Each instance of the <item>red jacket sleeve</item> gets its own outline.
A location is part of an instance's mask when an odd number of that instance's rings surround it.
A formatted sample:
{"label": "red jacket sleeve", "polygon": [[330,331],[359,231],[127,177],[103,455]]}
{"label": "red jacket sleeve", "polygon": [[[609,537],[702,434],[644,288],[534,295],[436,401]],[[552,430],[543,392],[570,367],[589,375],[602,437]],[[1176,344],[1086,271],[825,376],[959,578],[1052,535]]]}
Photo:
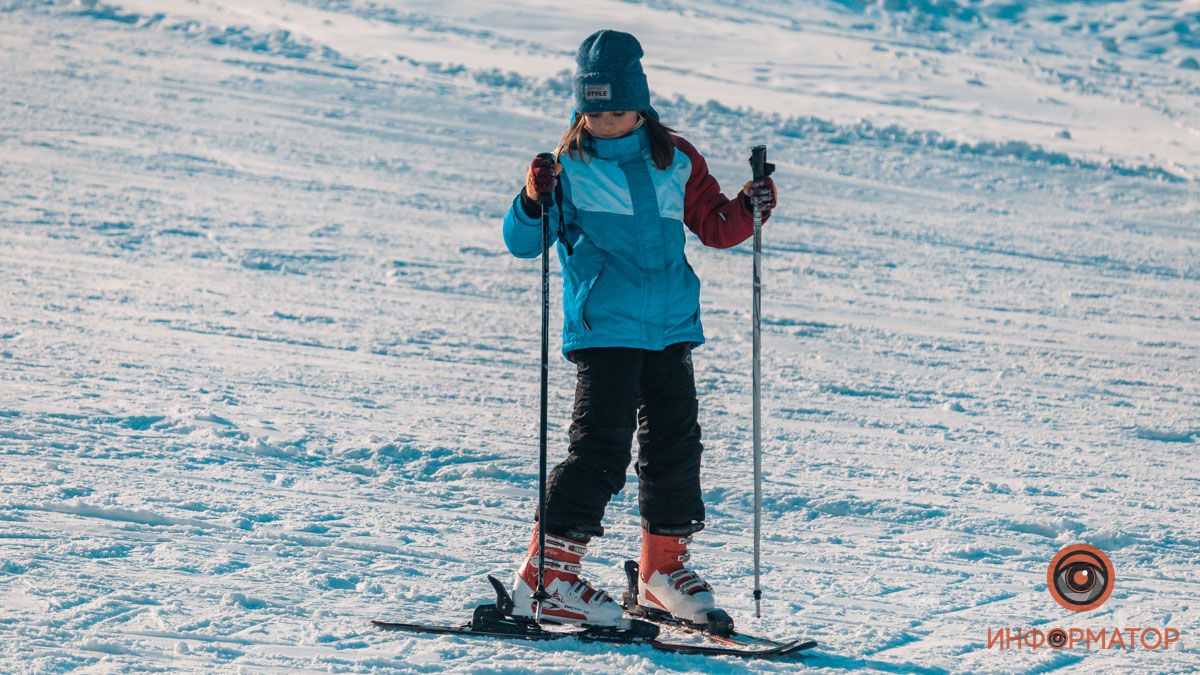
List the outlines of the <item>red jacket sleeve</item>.
{"label": "red jacket sleeve", "polygon": [[[717,248],[728,248],[740,243],[753,236],[753,215],[739,195],[731,200],[722,193],[718,181],[709,173],[706,161],[691,143],[680,137],[674,136],[676,147],[688,156],[692,165],[690,177],[686,185],[684,199],[684,224],[696,234],[704,245]],[[767,220],[769,214],[764,214],[763,221]]]}

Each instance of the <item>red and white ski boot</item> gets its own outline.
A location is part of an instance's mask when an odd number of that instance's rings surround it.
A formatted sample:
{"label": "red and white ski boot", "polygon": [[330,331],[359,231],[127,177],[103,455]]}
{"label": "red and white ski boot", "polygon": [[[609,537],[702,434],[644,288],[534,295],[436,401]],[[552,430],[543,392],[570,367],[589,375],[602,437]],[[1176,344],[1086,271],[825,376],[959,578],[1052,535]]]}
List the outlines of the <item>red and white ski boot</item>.
{"label": "red and white ski boot", "polygon": [[686,548],[692,539],[690,535],[658,535],[643,529],[643,542],[639,570],[637,603],[641,608],[666,613],[680,621],[720,635],[727,635],[733,631],[732,620],[726,612],[717,608],[711,587],[695,572],[685,567],[684,563],[690,558]]}
{"label": "red and white ski boot", "polygon": [[[607,627],[628,627],[628,620],[622,618],[623,607],[602,590],[596,589],[587,581],[580,577],[581,561],[586,552],[586,543],[565,537],[547,533],[545,537],[546,546],[544,580],[545,589],[551,598],[543,603],[541,613],[543,618],[562,623],[571,623]],[[533,618],[535,613],[533,596],[536,592],[539,560],[538,531],[536,527],[526,556],[516,572],[512,593],[514,616]]]}

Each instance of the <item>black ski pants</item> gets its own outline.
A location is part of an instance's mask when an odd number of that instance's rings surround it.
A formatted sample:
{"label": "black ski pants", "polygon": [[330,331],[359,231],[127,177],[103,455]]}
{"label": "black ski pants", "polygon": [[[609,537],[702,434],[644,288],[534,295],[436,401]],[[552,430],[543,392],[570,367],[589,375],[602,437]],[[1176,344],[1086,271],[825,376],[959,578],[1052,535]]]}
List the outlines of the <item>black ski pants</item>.
{"label": "black ski pants", "polygon": [[695,531],[703,527],[704,511],[699,480],[702,448],[690,343],[677,343],[659,351],[625,348],[593,348],[573,351],[578,370],[568,457],[551,471],[547,485],[547,532],[584,539],[603,534],[602,520],[608,501],[624,487],[635,430],[640,447],[635,469],[639,480],[639,504],[644,528],[664,534]]}

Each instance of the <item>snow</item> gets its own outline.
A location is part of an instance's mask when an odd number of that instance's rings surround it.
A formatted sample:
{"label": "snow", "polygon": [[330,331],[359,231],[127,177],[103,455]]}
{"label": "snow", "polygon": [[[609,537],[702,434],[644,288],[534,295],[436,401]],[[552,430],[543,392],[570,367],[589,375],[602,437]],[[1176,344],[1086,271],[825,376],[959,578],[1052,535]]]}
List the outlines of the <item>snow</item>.
{"label": "snow", "polygon": [[[1198,671],[1200,364],[1200,12],[1191,2],[832,1],[742,2],[264,0],[0,0],[0,625],[2,671],[262,671],[301,672],[870,670],[888,672]],[[515,644],[374,632],[372,617],[455,623],[488,598],[487,573],[507,578],[526,541],[536,498],[539,264],[507,255],[499,226],[529,157],[556,141],[570,107],[568,74],[578,40],[606,25],[638,34],[661,117],[695,143],[729,192],[746,178],[749,145],[768,142],[782,201],[765,230],[763,296],[765,460],[764,618],[751,617],[750,246],[687,251],[701,279],[707,344],[694,354],[706,450],[703,482],[710,526],[696,538],[694,561],[747,632],[818,639],[819,649],[801,662],[744,663],[589,644]],[[1171,651],[987,650],[988,627],[1178,627],[1184,638]],[[1099,545],[1116,565],[1116,591],[1102,608],[1079,616],[1057,607],[1045,589],[1046,564],[1064,544]],[[631,476],[589,558],[591,576],[613,592],[622,585],[621,561],[636,554],[636,478]],[[572,366],[558,357],[555,327],[550,375],[552,460],[562,457],[574,388]]]}

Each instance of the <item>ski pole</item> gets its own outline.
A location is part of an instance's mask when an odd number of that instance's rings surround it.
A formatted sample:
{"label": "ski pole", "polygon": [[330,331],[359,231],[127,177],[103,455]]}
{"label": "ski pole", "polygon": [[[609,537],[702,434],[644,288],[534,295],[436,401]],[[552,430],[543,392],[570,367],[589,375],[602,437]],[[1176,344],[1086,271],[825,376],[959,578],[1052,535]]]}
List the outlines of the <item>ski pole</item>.
{"label": "ski pole", "polygon": [[[550,598],[544,586],[545,553],[546,499],[545,495],[547,476],[548,380],[549,306],[549,262],[548,258],[550,235],[550,209],[553,204],[553,195],[539,193],[536,198],[541,207],[542,233],[541,246],[541,260],[542,264],[541,279],[542,308],[541,325],[541,358],[540,413],[539,484],[538,489],[539,501],[538,510],[539,554],[537,588],[533,597],[535,605],[535,621],[540,623],[543,603]],[[554,160],[552,153],[540,153],[538,157]]]}
{"label": "ski pole", "polygon": [[[753,552],[755,617],[761,619],[761,602],[762,592],[760,582],[762,490],[761,415],[760,393],[761,373],[761,259],[762,215],[761,208],[756,204],[753,211],[754,234],[753,255],[753,287],[752,316],[753,336],[752,393],[754,500],[754,547]],[[761,181],[773,172],[774,165],[766,162],[766,145],[753,146],[750,161],[754,182]]]}

